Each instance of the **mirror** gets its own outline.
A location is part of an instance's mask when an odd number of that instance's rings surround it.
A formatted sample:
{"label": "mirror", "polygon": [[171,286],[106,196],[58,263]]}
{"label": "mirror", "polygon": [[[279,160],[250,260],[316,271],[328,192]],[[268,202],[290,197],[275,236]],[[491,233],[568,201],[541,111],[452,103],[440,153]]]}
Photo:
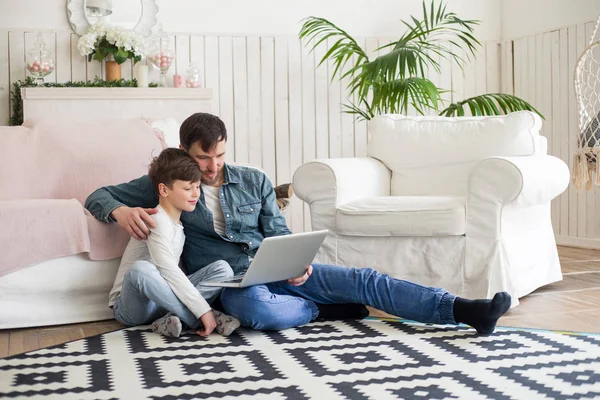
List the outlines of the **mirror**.
{"label": "mirror", "polygon": [[110,25],[117,25],[130,30],[134,30],[142,16],[142,5],[141,0],[84,0],[86,17],[89,24],[93,24],[101,20]]}
{"label": "mirror", "polygon": [[68,0],[67,8],[68,18],[73,29],[77,34],[82,35],[86,33],[89,26],[101,20],[110,25],[115,25],[138,32],[144,36],[150,36],[152,28],[156,25],[157,21],[156,15],[158,10],[155,0]]}

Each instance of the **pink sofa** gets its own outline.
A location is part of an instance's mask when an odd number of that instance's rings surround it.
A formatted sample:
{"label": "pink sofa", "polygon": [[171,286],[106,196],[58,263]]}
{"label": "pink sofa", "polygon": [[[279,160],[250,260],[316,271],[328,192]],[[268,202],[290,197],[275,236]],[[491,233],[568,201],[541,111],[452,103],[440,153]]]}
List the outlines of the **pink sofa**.
{"label": "pink sofa", "polygon": [[128,240],[127,234],[116,224],[104,224],[93,218],[82,206],[87,196],[98,187],[127,181],[145,174],[151,158],[162,150],[165,141],[142,119],[85,121],[54,119],[26,121],[21,127],[0,127],[0,265],[0,329],[91,321],[113,318],[106,301],[120,258]]}

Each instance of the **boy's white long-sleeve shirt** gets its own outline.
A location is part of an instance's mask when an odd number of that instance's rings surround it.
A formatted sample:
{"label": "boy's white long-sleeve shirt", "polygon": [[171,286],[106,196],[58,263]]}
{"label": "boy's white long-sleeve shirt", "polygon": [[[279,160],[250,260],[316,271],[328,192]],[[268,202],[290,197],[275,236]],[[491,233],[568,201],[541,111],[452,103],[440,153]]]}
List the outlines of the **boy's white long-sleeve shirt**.
{"label": "boy's white long-sleeve shirt", "polygon": [[198,318],[210,310],[210,306],[186,276],[179,266],[179,261],[183,248],[185,237],[182,225],[174,222],[162,207],[158,206],[158,212],[151,216],[156,224],[156,228],[152,228],[147,240],[141,241],[131,238],[124,252],[113,287],[109,295],[109,306],[113,306],[121,292],[124,278],[126,274],[134,263],[141,260],[147,261],[155,265],[160,274],[166,281],[180,301]]}

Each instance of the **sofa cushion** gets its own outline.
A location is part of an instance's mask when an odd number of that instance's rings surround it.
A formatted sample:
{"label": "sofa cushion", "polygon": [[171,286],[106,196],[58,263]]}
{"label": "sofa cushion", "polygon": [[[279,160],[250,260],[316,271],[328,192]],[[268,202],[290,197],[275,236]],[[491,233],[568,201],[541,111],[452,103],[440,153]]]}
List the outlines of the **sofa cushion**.
{"label": "sofa cushion", "polygon": [[384,115],[373,118],[369,124],[370,138],[368,146],[368,155],[380,160],[392,171],[391,188],[391,195],[465,195],[468,176],[474,165],[483,158],[494,156],[523,156],[544,152],[539,137],[541,122],[539,115],[526,111],[522,111],[503,116],[446,118],[438,117],[410,117],[399,115]]}
{"label": "sofa cushion", "polygon": [[389,196],[363,199],[345,204],[337,209],[336,218],[337,232],[342,235],[357,236],[434,236],[465,235],[465,198],[461,196]]}

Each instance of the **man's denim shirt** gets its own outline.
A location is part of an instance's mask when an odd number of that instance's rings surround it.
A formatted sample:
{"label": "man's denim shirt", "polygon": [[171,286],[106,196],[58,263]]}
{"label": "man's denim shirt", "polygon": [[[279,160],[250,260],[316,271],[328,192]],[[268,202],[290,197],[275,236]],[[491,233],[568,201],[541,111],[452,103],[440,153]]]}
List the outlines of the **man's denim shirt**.
{"label": "man's denim shirt", "polygon": [[[224,164],[224,182],[220,189],[220,199],[226,225],[226,236],[222,236],[215,232],[212,212],[206,206],[203,192],[194,212],[183,212],[181,218],[186,238],[182,258],[188,274],[192,274],[199,269],[217,260],[225,260],[230,264],[236,274],[245,271],[249,264],[249,256],[253,257],[265,237],[286,235],[291,233],[287,226],[285,219],[278,208],[272,184],[263,172],[253,168]],[[119,206],[152,208],[158,205],[158,197],[147,175],[130,182],[98,189],[86,199],[85,206],[96,218],[104,222],[115,222],[110,213]]]}

